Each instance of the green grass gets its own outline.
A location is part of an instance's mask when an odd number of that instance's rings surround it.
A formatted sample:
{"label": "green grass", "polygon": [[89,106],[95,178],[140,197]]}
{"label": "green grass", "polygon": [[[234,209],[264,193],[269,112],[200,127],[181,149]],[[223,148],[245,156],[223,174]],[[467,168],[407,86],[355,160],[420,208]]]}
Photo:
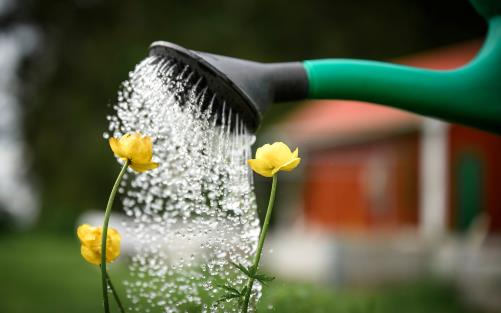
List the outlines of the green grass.
{"label": "green grass", "polygon": [[[0,235],[0,313],[78,313],[101,312],[100,273],[98,268],[90,265],[81,259],[79,252],[79,244],[77,238],[38,234],[27,234],[23,235]],[[431,281],[411,283],[405,285],[366,290],[347,290],[297,283],[277,281],[265,288],[263,297],[258,306],[258,312],[357,313],[381,312],[390,313],[436,312],[473,313],[462,305],[454,291],[446,285]],[[123,263],[111,265],[110,274],[116,277],[121,277],[126,269]],[[119,280],[114,281],[124,295]],[[113,312],[119,311],[113,306]]]}
{"label": "green grass", "polygon": [[324,287],[289,283],[278,283],[265,290],[262,300],[258,307],[260,312],[269,312],[271,307],[273,312],[343,313],[420,313],[424,312],[433,313],[468,313],[477,312],[463,306],[453,289],[440,283],[432,281],[425,281],[369,290],[353,290],[347,289],[335,290]]}
{"label": "green grass", "polygon": [[[101,290],[99,268],[85,262],[79,255],[79,243],[77,238],[35,234],[17,236],[0,237],[0,312],[7,313],[48,313],[69,312],[73,313],[86,312],[100,312]],[[112,276],[117,270],[109,272]]]}

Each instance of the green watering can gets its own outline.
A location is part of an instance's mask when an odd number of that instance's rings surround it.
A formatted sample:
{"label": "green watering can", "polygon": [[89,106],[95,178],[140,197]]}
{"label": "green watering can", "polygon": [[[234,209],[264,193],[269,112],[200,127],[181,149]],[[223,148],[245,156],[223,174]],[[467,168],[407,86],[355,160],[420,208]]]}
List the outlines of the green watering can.
{"label": "green watering can", "polygon": [[183,67],[188,64],[194,73],[194,82],[201,78],[213,96],[203,97],[217,102],[216,106],[221,110],[231,110],[237,113],[250,131],[255,131],[259,126],[262,115],[270,104],[278,102],[307,99],[345,99],[372,102],[394,107],[424,115],[462,124],[501,134],[501,0],[471,0],[472,4],[488,23],[488,33],[482,49],[470,63],[458,69],[444,71],[423,69],[380,62],[344,59],[327,59],[298,62],[266,64],[189,50],[171,43],[162,41],[153,43],[150,48],[150,55],[167,57],[172,62],[176,62]]}

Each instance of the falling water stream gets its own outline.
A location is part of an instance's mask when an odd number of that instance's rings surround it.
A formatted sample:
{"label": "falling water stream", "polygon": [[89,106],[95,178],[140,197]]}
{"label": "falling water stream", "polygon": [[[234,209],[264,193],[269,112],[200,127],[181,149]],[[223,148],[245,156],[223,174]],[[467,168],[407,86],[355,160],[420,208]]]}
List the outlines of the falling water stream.
{"label": "falling water stream", "polygon": [[[139,174],[129,171],[121,187],[124,211],[130,218],[126,225],[126,236],[135,243],[135,250],[131,258],[130,275],[125,283],[132,312],[237,312],[235,302],[224,302],[215,304],[224,291],[214,283],[226,282],[236,286],[243,286],[246,277],[229,262],[250,265],[250,258],[256,247],[259,230],[253,186],[252,175],[245,162],[251,155],[251,146],[256,138],[245,129],[243,122],[230,109],[216,110],[215,105],[226,106],[204,86],[204,82],[188,67],[165,58],[149,57],[136,66],[119,90],[117,102],[109,118],[109,132],[105,136],[120,136],[126,133],[138,131],[154,138],[154,160],[161,164],[158,169]],[[260,297],[260,286],[256,284],[254,292],[253,301]]]}

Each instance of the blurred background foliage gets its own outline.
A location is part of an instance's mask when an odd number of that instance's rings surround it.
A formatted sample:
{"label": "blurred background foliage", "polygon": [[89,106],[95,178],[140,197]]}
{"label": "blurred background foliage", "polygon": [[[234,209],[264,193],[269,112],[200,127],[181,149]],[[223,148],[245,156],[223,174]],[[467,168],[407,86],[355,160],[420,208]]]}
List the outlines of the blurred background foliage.
{"label": "blurred background foliage", "polygon": [[[192,49],[268,62],[299,60],[328,57],[348,57],[372,59],[389,59],[406,54],[481,36],[485,30],[484,23],[467,1],[400,0],[372,1],[264,1],[189,1],[80,0],[68,1],[46,0],[28,0],[19,3],[15,11],[3,20],[5,24],[11,19],[34,24],[41,31],[42,39],[37,54],[27,63],[22,74],[26,83],[24,98],[24,126],[31,164],[41,192],[41,212],[39,228],[69,232],[73,230],[72,220],[84,209],[102,209],[112,181],[118,168],[102,135],[107,126],[106,116],[115,100],[118,86],[139,61],[146,56],[148,46],[155,40],[167,40]],[[262,130],[291,110],[293,104],[275,105],[266,118]]]}

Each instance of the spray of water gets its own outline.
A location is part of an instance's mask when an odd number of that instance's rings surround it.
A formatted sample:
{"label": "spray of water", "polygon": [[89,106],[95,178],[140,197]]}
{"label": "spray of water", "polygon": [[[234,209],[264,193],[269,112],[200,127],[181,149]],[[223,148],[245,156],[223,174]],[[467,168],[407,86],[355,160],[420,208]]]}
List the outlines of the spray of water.
{"label": "spray of water", "polygon": [[[123,205],[126,214],[132,218],[126,225],[127,235],[136,243],[130,266],[130,278],[126,281],[128,297],[134,311],[141,312],[236,312],[235,302],[224,302],[214,305],[223,292],[214,282],[225,282],[242,287],[246,277],[229,263],[232,262],[249,265],[250,257],[255,250],[259,229],[251,174],[245,161],[250,158],[250,147],[256,138],[248,133],[239,117],[228,109],[224,109],[225,104],[204,87],[204,81],[187,66],[182,66],[167,58],[149,57],[140,63],[121,86],[113,114],[109,116],[109,134],[117,137],[129,132],[138,131],[152,137],[154,141],[154,160],[161,164],[158,169],[140,174],[130,173],[122,185]],[[259,297],[260,288],[257,284],[254,291],[254,302]]]}

